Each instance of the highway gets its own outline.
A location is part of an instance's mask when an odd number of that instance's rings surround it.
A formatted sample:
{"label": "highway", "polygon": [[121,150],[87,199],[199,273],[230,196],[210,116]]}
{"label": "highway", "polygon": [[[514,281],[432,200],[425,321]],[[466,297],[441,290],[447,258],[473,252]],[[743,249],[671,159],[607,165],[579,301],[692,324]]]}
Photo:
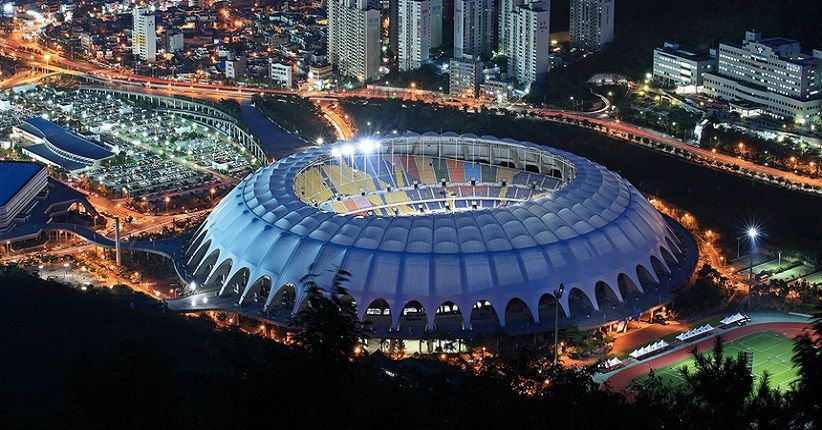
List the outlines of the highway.
{"label": "highway", "polygon": [[[357,91],[338,93],[299,92],[295,90],[279,90],[194,82],[182,82],[136,75],[67,59],[54,52],[45,52],[36,44],[19,42],[0,37],[0,48],[27,60],[30,65],[49,70],[97,80],[104,84],[119,87],[128,87],[130,91],[137,91],[171,93],[206,99],[225,98],[245,99],[258,94],[293,94],[330,101],[351,97],[390,98],[399,96],[409,100],[419,100],[422,96],[427,102],[451,106],[463,106],[465,102],[443,100],[416,94],[414,90],[392,93],[365,88]],[[526,114],[530,113],[548,120],[567,123],[566,120],[587,121],[588,127],[628,142],[638,143],[627,138],[629,134],[655,142],[669,149],[675,149],[701,160],[709,167],[720,168],[719,164],[730,166],[722,169],[731,173],[750,175],[746,171],[754,174],[754,178],[763,181],[769,176],[783,180],[795,187],[806,187],[822,189],[822,179],[808,177],[751,162],[740,158],[700,148],[664,134],[598,114],[607,109],[608,103],[604,97],[606,107],[596,112],[578,112],[518,106],[510,106],[509,110]],[[349,124],[330,109],[322,108],[325,116],[337,130],[338,137],[351,138],[356,132]]]}

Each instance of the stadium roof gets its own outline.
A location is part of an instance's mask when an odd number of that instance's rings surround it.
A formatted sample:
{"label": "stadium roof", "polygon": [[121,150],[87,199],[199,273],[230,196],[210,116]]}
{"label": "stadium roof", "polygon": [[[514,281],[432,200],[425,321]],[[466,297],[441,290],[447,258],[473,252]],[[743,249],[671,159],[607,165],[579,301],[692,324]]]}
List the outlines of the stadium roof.
{"label": "stadium roof", "polygon": [[62,127],[52,122],[40,117],[32,117],[25,120],[25,124],[30,125],[24,129],[34,134],[45,139],[57,148],[71,154],[84,158],[95,160],[102,160],[106,158],[111,157],[113,153],[87,140],[73,134],[67,131]]}
{"label": "stadium roof", "polygon": [[[189,248],[190,271],[205,278],[203,289],[217,288],[220,295],[232,293],[228,285],[238,285],[236,303],[253,304],[264,282],[270,282],[270,289],[260,303],[267,310],[278,292],[287,287],[296,288],[295,312],[307,294],[300,284],[305,274],[314,271],[318,285],[331,285],[336,267],[352,274],[346,287],[358,305],[361,319],[368,305],[382,299],[391,309],[392,326],[396,326],[401,310],[407,303],[418,302],[426,309],[430,325],[436,309],[445,303],[455,303],[469,314],[473,304],[486,299],[499,311],[515,298],[524,301],[536,321],[536,309],[543,296],[552,295],[561,283],[568,291],[558,300],[566,315],[570,315],[569,297],[578,289],[598,311],[597,289],[602,283],[622,303],[619,280],[628,279],[641,291],[640,268],[658,283],[655,265],[670,273],[669,265],[680,253],[679,242],[665,219],[633,186],[617,174],[575,154],[523,142],[470,135],[409,133],[382,140],[383,148],[401,140],[415,145],[412,154],[438,157],[445,150],[437,145],[464,146],[465,151],[455,150],[458,155],[493,149],[498,160],[517,149],[539,150],[541,160],[550,159],[573,164],[574,174],[563,188],[534,199],[489,209],[415,216],[364,216],[336,214],[307,204],[294,193],[294,178],[310,164],[315,163],[343,144],[315,148],[289,156],[248,176],[216,207],[196,235]],[[505,326],[504,311],[499,323]]]}
{"label": "stadium roof", "polygon": [[39,172],[46,167],[40,163],[17,161],[5,160],[0,162],[0,192],[0,205],[5,205],[18,192]]}

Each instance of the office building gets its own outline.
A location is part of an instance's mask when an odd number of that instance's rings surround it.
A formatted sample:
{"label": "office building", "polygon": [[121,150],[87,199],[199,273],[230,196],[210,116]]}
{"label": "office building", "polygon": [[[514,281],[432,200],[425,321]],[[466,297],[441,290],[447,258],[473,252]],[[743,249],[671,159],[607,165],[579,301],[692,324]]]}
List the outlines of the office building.
{"label": "office building", "polygon": [[399,71],[416,70],[429,61],[430,41],[431,32],[430,7],[429,0],[399,0],[398,61]]}
{"label": "office building", "polygon": [[449,94],[456,97],[473,98],[477,97],[481,80],[483,63],[479,60],[468,58],[452,58],[449,63]]}
{"label": "office building", "polygon": [[743,43],[720,43],[718,51],[718,65],[715,73],[705,73],[703,79],[703,92],[709,96],[732,101],[745,101],[761,106],[763,111],[773,116],[805,125],[819,121],[822,110],[822,95],[819,90],[822,85],[822,50],[814,50],[810,53],[803,52],[798,42],[782,38],[773,38],[763,39],[760,33],[747,32]]}
{"label": "office building", "polygon": [[716,59],[706,54],[693,52],[682,48],[677,44],[665,43],[664,46],[654,50],[653,65],[653,78],[662,84],[674,86],[679,93],[693,93],[698,91],[702,85],[704,73],[716,71]]}
{"label": "office building", "polygon": [[570,19],[571,46],[589,51],[596,52],[600,51],[604,46],[613,41],[614,35],[614,20],[615,0],[571,0]]}
{"label": "office building", "polygon": [[544,79],[550,69],[549,48],[549,28],[550,12],[549,3],[542,1],[536,1],[517,6],[510,16],[511,31],[508,52],[508,75],[527,88],[533,83]]}
{"label": "office building", "polygon": [[454,5],[454,57],[476,58],[482,56],[490,56],[496,45],[494,24],[496,16],[495,4],[494,0],[455,0]]}
{"label": "office building", "polygon": [[352,77],[360,81],[374,80],[380,77],[379,69],[380,65],[381,12],[376,2],[365,0],[329,0],[327,4],[328,10],[328,52],[330,61],[336,68],[340,75]]}
{"label": "office building", "polygon": [[285,88],[291,88],[293,84],[292,66],[290,64],[269,60],[269,75],[271,80]]}
{"label": "office building", "polygon": [[132,13],[133,17],[132,42],[132,51],[135,57],[147,62],[154,62],[156,59],[156,27],[154,14],[139,8],[135,8]]}

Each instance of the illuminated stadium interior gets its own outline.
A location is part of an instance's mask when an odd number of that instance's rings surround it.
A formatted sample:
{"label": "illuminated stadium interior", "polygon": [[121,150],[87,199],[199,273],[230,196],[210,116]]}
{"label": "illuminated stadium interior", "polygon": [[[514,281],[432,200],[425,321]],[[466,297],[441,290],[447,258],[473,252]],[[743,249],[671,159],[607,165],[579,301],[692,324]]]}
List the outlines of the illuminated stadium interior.
{"label": "illuminated stadium interior", "polygon": [[309,163],[294,179],[294,192],[302,201],[323,210],[346,215],[409,216],[483,209],[504,206],[538,198],[561,189],[573,179],[575,169],[566,159],[531,148],[507,143],[481,140],[469,145],[464,142],[449,144],[445,142],[428,151],[407,141],[386,141],[365,140],[356,145],[350,144],[337,148]]}

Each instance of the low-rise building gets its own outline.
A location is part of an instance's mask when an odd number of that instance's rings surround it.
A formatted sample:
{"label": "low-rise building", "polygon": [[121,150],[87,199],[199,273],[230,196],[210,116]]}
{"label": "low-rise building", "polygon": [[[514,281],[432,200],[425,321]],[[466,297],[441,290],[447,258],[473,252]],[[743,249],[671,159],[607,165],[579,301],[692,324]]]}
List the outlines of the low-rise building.
{"label": "low-rise building", "polygon": [[704,73],[716,71],[717,60],[709,55],[691,51],[681,48],[678,44],[670,43],[665,43],[663,47],[655,48],[653,56],[653,78],[663,84],[676,86],[678,92],[685,93],[694,93],[700,90],[702,86]]}
{"label": "low-rise building", "polygon": [[269,63],[269,76],[272,81],[286,88],[291,88],[293,84],[292,65],[287,63],[277,62],[270,60]]}
{"label": "low-rise building", "polygon": [[470,58],[452,58],[449,63],[449,94],[456,97],[475,98],[478,96],[480,82],[483,62]]}
{"label": "low-rise building", "polygon": [[308,75],[309,87],[313,90],[319,91],[331,89],[333,84],[333,66],[329,64],[322,65],[313,65],[309,66],[309,71]]}
{"label": "low-rise building", "polygon": [[490,100],[494,100],[501,103],[507,102],[510,98],[512,94],[514,86],[512,81],[504,79],[492,78],[486,78],[484,82],[480,86],[480,97]]}

